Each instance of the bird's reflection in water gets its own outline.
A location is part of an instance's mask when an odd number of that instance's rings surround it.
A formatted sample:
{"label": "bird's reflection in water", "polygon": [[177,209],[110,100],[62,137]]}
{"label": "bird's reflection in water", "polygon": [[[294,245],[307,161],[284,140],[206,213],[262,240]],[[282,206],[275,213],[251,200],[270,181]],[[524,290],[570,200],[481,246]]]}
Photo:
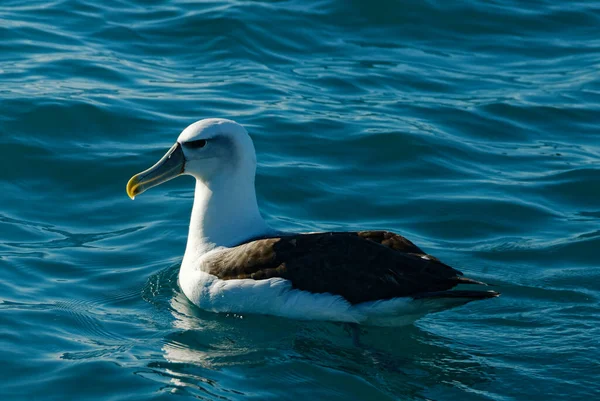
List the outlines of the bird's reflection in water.
{"label": "bird's reflection in water", "polygon": [[192,305],[173,283],[172,274],[160,273],[164,278],[171,275],[169,290],[156,292],[147,300],[170,311],[172,331],[165,336],[162,348],[166,362],[154,362],[149,365],[169,390],[202,397],[231,399],[260,394],[260,398],[290,398],[292,394],[308,392],[317,398],[340,399],[398,399],[426,399],[440,393],[460,397],[484,387],[491,368],[479,362],[477,357],[462,351],[459,344],[427,332],[414,325],[401,328],[361,328],[361,346],[357,347],[345,325],[325,322],[305,322],[260,315],[228,315],[206,312]]}

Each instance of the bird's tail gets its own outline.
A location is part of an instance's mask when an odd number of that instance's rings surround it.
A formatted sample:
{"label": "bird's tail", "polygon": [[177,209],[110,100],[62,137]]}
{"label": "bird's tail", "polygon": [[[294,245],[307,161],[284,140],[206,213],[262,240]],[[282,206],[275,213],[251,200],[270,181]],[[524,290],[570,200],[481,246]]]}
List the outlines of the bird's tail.
{"label": "bird's tail", "polygon": [[474,300],[492,298],[498,297],[501,293],[494,291],[487,291],[465,290],[447,290],[445,291],[441,291],[422,293],[417,295],[412,298],[417,299],[425,299],[448,298],[459,298],[469,300]]}
{"label": "bird's tail", "polygon": [[453,281],[457,284],[470,284],[488,286],[489,284],[466,277],[462,276],[457,276],[453,278]]}

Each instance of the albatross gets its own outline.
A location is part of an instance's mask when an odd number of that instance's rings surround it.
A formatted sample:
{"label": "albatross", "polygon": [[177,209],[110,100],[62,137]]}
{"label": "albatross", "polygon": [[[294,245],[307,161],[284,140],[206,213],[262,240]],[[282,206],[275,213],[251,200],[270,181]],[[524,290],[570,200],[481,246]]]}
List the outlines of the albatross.
{"label": "albatross", "polygon": [[242,125],[230,120],[213,118],[196,121],[182,131],[176,142],[156,164],[131,178],[125,190],[131,199],[149,189],[180,175],[192,175],[195,179],[195,193],[186,248],[179,273],[179,286],[190,301],[202,309],[216,312],[268,314],[296,319],[333,321],[367,325],[394,326],[409,324],[428,313],[436,312],[477,300],[497,297],[499,292],[474,289],[453,289],[460,284],[481,286],[486,284],[466,277],[462,273],[430,255],[401,235],[385,231],[294,233],[281,232],[270,227],[261,216],[255,192],[256,154],[252,139]]}

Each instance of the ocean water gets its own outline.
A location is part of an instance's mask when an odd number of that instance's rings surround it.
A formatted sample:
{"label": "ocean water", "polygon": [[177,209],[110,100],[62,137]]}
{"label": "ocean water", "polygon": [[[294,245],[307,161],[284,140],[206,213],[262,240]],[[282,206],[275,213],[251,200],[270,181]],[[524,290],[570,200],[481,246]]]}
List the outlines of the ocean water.
{"label": "ocean water", "polygon": [[[592,400],[600,397],[600,72],[600,3],[593,1],[432,0],[202,1],[83,0],[27,1],[2,0],[0,4],[0,394],[2,400],[154,400],[171,399],[232,400]],[[206,117],[229,117],[247,126],[258,152],[257,192],[264,217],[276,228],[295,231],[385,229],[404,234],[430,253],[475,278],[493,283],[502,296],[425,317],[409,328],[362,328],[363,347],[355,347],[345,326],[254,315],[213,314],[192,306],[178,288],[177,274],[184,250],[193,193],[191,178],[180,178],[151,190],[132,202],[124,192],[129,177],[156,162],[188,124]]]}

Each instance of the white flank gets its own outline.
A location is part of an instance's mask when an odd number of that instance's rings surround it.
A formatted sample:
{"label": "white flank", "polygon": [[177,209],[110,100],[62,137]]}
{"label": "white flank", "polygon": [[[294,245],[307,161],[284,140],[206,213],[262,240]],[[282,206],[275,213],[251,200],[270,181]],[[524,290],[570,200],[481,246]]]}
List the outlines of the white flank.
{"label": "white flank", "polygon": [[319,294],[293,289],[290,281],[280,278],[274,278],[263,280],[242,279],[222,280],[197,268],[182,265],[179,277],[180,287],[188,299],[194,304],[202,309],[217,312],[265,314],[300,320],[310,320],[344,322],[375,326],[402,326],[411,324],[426,314],[443,310],[451,306],[466,302],[466,299],[432,299],[415,300],[411,298],[400,298],[362,303],[353,305],[340,296],[325,293]]}

